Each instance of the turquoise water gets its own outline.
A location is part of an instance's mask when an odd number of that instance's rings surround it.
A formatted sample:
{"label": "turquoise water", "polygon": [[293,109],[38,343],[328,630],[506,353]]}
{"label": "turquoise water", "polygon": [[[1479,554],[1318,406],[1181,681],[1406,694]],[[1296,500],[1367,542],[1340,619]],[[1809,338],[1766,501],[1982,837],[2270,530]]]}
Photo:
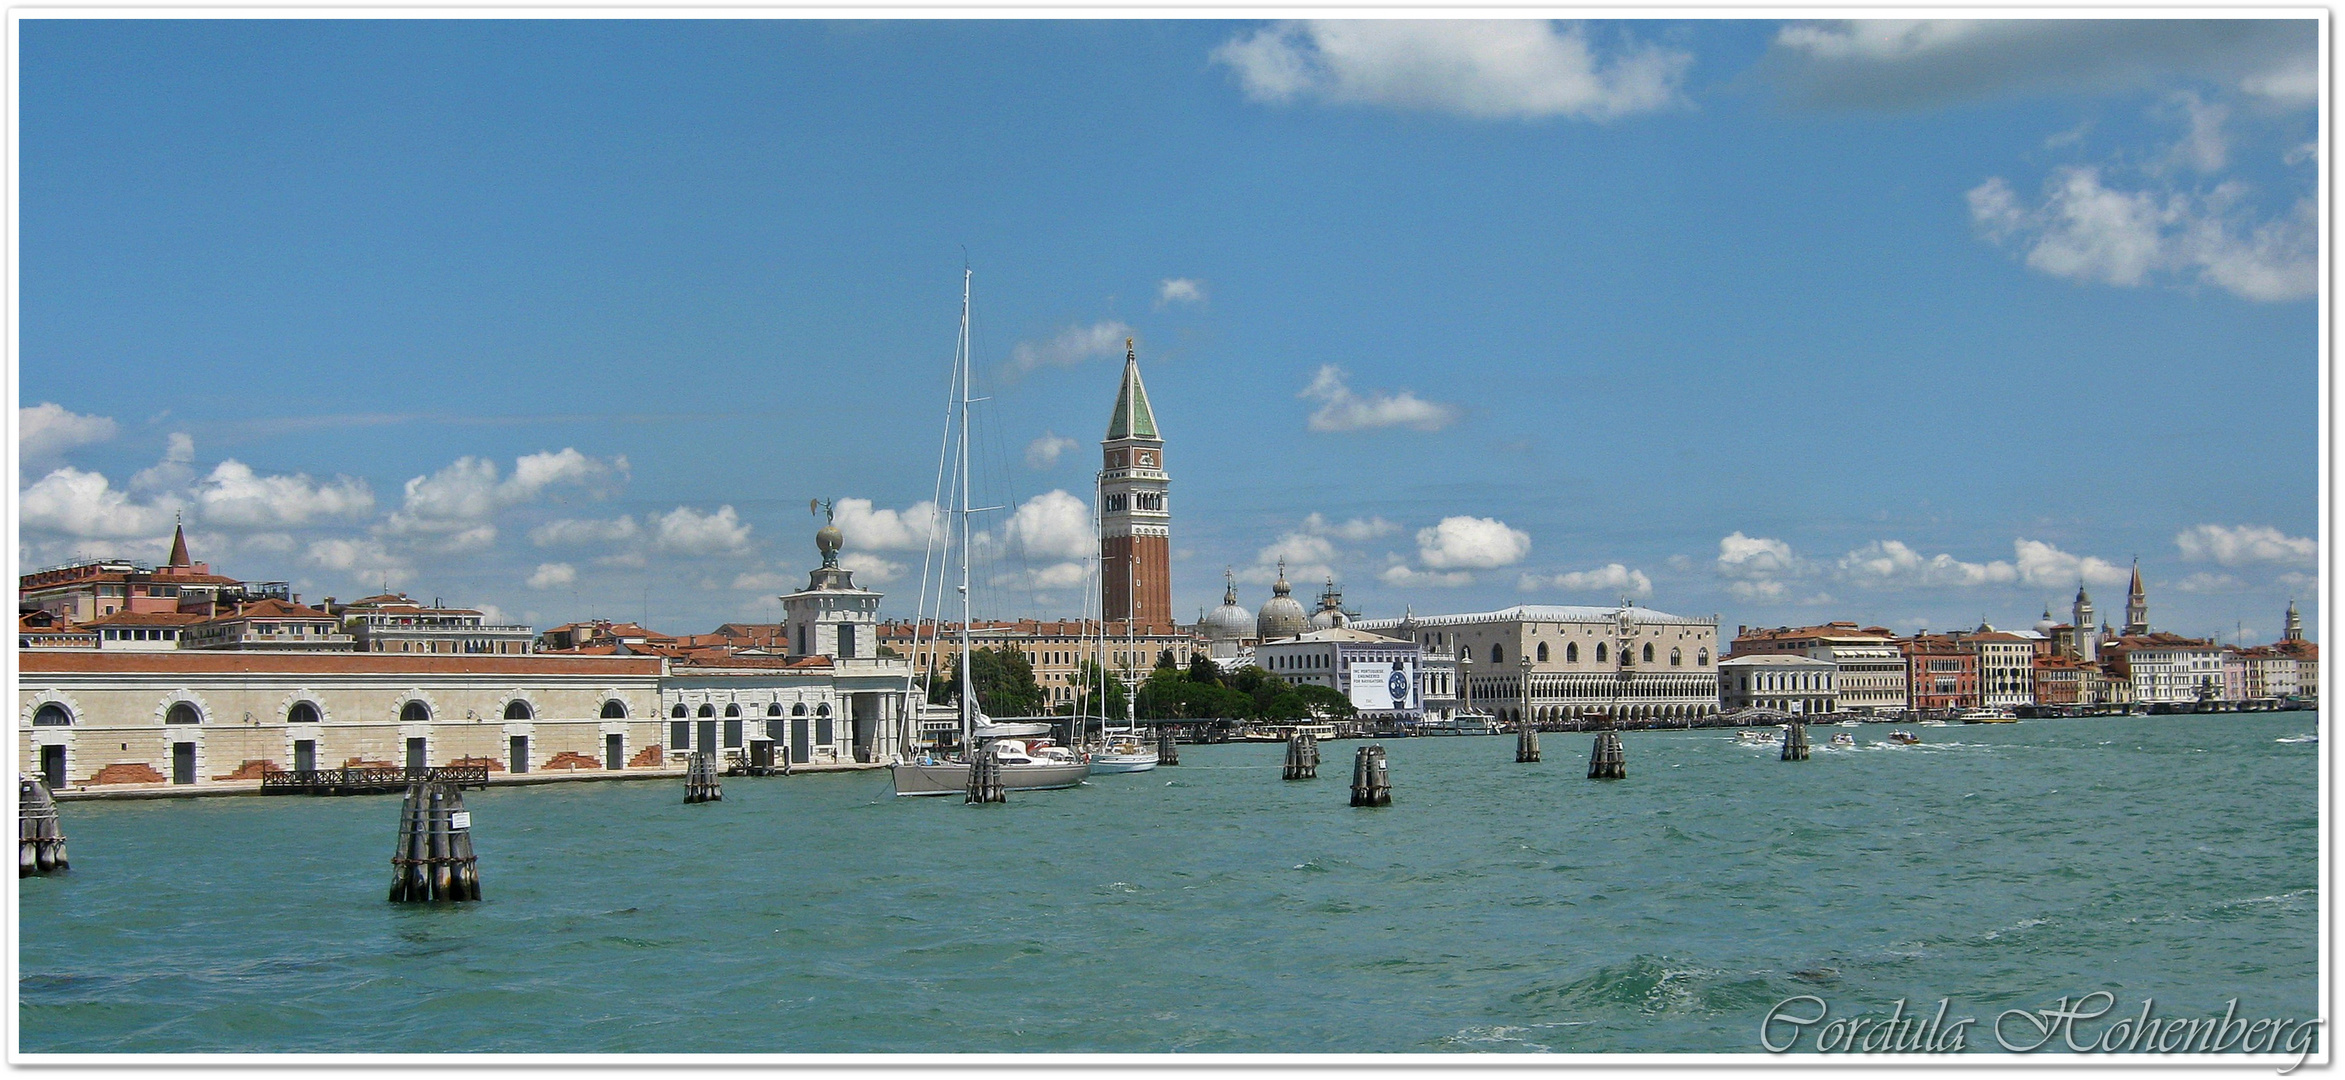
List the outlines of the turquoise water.
{"label": "turquoise water", "polygon": [[723,803],[683,806],[680,779],[468,792],[486,901],[434,908],[385,903],[397,796],[66,804],[73,871],[21,883],[20,1048],[28,1052],[209,1051],[826,1052],[1755,1051],[1759,1018],[1781,998],[1815,993],[1843,1015],[1910,998],[1980,1017],[2106,988],[2130,1011],[2151,995],[2160,1013],[2309,1016],[2316,1007],[2317,755],[2313,715],[2116,718],[1916,729],[1926,746],[1876,747],[1886,727],[1851,729],[1865,746],[1791,764],[1715,732],[1626,732],[1627,781],[1583,780],[1591,735],[1545,735],[1546,763],[1514,765],[1512,737],[1388,740],[1395,805],[1348,808],[1349,743],[1328,743],[1319,781],[1281,782],[1277,744],[1182,747],[1183,765],[972,808],[955,799],[894,800],[881,773],[725,780]]}

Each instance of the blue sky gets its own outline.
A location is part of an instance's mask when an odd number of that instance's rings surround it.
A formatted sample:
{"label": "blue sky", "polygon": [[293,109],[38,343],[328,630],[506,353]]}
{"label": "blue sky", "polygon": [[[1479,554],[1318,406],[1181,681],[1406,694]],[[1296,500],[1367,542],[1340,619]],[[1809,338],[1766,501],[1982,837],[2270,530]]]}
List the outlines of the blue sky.
{"label": "blue sky", "polygon": [[2319,467],[2315,23],[1630,23],[26,21],[20,41],[19,561],[43,566],[84,552],[159,557],[176,514],[216,569],[348,598],[391,584],[543,625],[599,614],[684,633],[774,615],[814,560],[808,498],[839,499],[852,563],[909,614],[966,259],[974,271],[983,499],[1000,504],[979,562],[989,614],[1076,614],[1092,477],[1126,335],[1136,338],[1174,477],[1175,609],[1217,604],[1227,566],[1254,608],[1280,556],[1303,593],[1330,574],[1371,615],[1618,599],[1754,625],[1847,618],[1899,628],[2026,624],[2088,579],[2102,612],[2121,610],[2124,566],[2140,557],[2160,628],[2270,640],[2290,596],[2314,618]]}

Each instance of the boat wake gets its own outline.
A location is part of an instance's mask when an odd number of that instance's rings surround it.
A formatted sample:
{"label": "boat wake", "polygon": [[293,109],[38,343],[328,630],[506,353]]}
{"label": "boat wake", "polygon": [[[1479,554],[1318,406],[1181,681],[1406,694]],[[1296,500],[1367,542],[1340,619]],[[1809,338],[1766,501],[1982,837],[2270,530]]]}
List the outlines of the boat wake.
{"label": "boat wake", "polygon": [[2274,741],[2281,744],[2292,744],[2317,743],[2318,739],[2317,732],[2281,737]]}

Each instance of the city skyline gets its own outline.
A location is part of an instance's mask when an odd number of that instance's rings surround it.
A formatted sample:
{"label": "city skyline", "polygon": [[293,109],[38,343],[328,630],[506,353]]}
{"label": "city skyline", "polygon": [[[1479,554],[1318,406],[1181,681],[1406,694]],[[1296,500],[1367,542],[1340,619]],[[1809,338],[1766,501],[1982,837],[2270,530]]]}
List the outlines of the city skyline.
{"label": "city skyline", "polygon": [[308,598],[406,587],[544,626],[602,614],[682,633],[730,620],[772,621],[815,562],[808,498],[836,499],[850,568],[909,616],[965,254],[973,267],[987,475],[986,617],[1081,614],[1092,480],[1127,336],[1135,338],[1173,473],[1172,606],[1181,620],[1219,602],[1226,565],[1258,609],[1278,558],[1303,596],[1331,574],[1370,616],[1634,600],[1734,624],[2026,625],[2086,584],[2107,612],[2139,555],[2159,628],[2270,641],[2290,598],[2318,625],[2318,322],[2311,226],[2314,25],[1729,23],[173,24],[23,22],[19,557],[27,570],[88,552],[157,560],[182,516],[202,559],[242,577],[291,579]]}

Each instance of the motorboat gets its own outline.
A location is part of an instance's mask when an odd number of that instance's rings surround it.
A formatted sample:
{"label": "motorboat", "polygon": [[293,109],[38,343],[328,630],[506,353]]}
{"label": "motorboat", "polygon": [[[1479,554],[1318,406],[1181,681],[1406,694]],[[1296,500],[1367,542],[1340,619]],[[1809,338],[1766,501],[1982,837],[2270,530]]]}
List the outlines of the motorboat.
{"label": "motorboat", "polygon": [[1927,727],[1942,727],[1947,726],[1947,722],[1941,719],[1926,719],[1919,722],[1916,726]]}
{"label": "motorboat", "polygon": [[1736,732],[1735,741],[1740,744],[1757,745],[1773,745],[1779,743],[1779,734],[1774,728],[1766,729],[1744,729]]}
{"label": "motorboat", "polygon": [[1857,744],[1854,735],[1846,732],[1834,732],[1831,737],[1829,745],[1854,748]]}
{"label": "motorboat", "polygon": [[1902,745],[1914,745],[1922,742],[1919,738],[1910,732],[1902,729],[1894,729],[1888,733],[1887,742]]}
{"label": "motorboat", "polygon": [[2017,716],[2008,710],[1985,708],[1971,708],[1959,713],[1957,719],[1964,723],[2011,723],[2017,720]]}
{"label": "motorboat", "polygon": [[1838,722],[1836,726],[1853,728],[1861,726],[1861,720],[1853,719],[1845,719]]}
{"label": "motorboat", "polygon": [[1459,735],[1497,735],[1502,733],[1500,726],[1495,717],[1484,713],[1461,713],[1452,718],[1454,729],[1453,733]]}

